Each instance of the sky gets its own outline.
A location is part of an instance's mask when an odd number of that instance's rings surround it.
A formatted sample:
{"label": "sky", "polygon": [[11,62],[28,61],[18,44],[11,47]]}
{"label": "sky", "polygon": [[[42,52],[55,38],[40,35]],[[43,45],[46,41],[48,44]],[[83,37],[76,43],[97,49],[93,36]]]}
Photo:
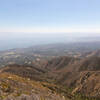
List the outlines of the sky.
{"label": "sky", "polygon": [[84,41],[91,40],[91,41],[99,39],[100,35],[100,0],[0,0],[0,50],[5,50],[13,48],[27,47],[29,46],[41,44],[56,43],[62,43],[80,41]]}
{"label": "sky", "polygon": [[60,33],[73,32],[94,33],[99,34],[100,32],[100,0],[0,0],[0,32],[30,32],[37,33],[35,32],[44,33]]}

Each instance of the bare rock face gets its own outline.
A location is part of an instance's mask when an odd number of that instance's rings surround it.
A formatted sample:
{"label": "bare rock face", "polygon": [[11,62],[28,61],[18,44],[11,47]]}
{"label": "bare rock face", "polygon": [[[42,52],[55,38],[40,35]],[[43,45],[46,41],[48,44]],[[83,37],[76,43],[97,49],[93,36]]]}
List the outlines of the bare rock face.
{"label": "bare rock face", "polygon": [[9,96],[5,99],[3,100],[40,100],[40,98],[36,95],[34,94],[30,96],[23,94],[22,95],[18,97],[10,96]]}
{"label": "bare rock face", "polygon": [[76,92],[84,93],[86,96],[96,97],[100,97],[100,71],[97,72],[93,71],[89,71],[91,72],[85,71],[87,72],[82,72],[80,73],[80,77],[78,81],[77,79],[76,86],[76,87],[73,91],[73,93]]}
{"label": "bare rock face", "polygon": [[30,96],[28,95],[22,94],[22,95],[18,97],[10,96],[9,96],[5,99],[3,100],[65,100],[65,98],[63,97],[58,96],[54,95],[47,96],[43,97],[38,94],[31,94]]}

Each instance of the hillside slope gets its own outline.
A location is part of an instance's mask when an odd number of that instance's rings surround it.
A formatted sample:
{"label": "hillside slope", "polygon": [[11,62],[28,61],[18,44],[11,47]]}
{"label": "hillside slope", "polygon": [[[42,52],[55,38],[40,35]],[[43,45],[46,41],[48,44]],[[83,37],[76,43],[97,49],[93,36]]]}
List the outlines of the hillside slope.
{"label": "hillside slope", "polygon": [[[64,98],[66,97],[61,94],[57,93],[57,92],[52,90],[45,86],[48,85],[50,84],[48,84],[44,82],[37,82],[33,80],[31,80],[28,78],[24,78],[17,75],[15,75],[8,73],[4,72],[6,73],[2,72],[4,73],[0,73],[0,100],[66,100],[64,99],[69,100],[68,98]],[[49,85],[51,86],[55,86],[56,85]]]}
{"label": "hillside slope", "polygon": [[49,75],[55,80],[57,84],[61,84],[64,85],[69,88],[73,88],[72,93],[81,93],[87,96],[95,97],[99,98],[100,96],[100,57],[90,57],[82,59],[78,59],[67,57],[63,57],[61,58],[56,58],[56,60],[54,60],[54,59],[49,62],[46,67],[51,69],[49,73],[48,71],[48,75]]}
{"label": "hillside slope", "polygon": [[[50,60],[46,61],[43,60],[43,62],[41,61],[34,63],[32,66],[28,65],[16,65],[18,64],[8,65],[0,69],[1,82],[2,84],[2,79],[5,85],[6,81],[8,81],[7,85],[8,84],[9,84],[14,87],[10,87],[12,88],[17,87],[13,85],[14,84],[18,85],[18,89],[22,88],[21,89],[22,91],[21,95],[23,98],[24,92],[23,94],[24,88],[24,84],[28,83],[26,87],[30,89],[28,92],[30,93],[29,96],[31,96],[30,98],[32,98],[31,89],[30,90],[31,85],[30,83],[34,81],[36,84],[34,85],[37,85],[37,83],[41,86],[42,84],[43,88],[41,89],[44,89],[44,87],[50,90],[53,96],[54,94],[55,96],[53,97],[60,98],[58,100],[96,100],[100,100],[100,57],[94,57],[80,58],[69,57],[63,56],[65,57],[60,57],[54,58]],[[15,80],[13,76],[18,77],[18,79],[25,80],[23,81],[17,80],[15,77]],[[57,99],[53,98],[51,99],[45,99],[48,100],[55,100]],[[59,97],[56,97],[55,93],[56,95],[57,93]],[[40,91],[39,96],[41,93],[43,91]],[[14,81],[13,81],[12,80],[12,76],[13,78]],[[6,96],[6,97],[10,95],[11,94],[7,95]],[[5,93],[1,91],[1,92],[5,94]],[[21,84],[22,87],[20,87]],[[40,87],[39,90],[41,90]],[[10,82],[9,80],[10,77]],[[48,93],[47,90],[46,92]],[[12,85],[12,81],[13,83]],[[24,83],[25,81],[26,83]],[[44,94],[46,94],[45,92]],[[19,95],[18,97],[20,97]],[[19,84],[20,82],[20,85]],[[37,88],[38,90],[38,87]],[[26,94],[25,95],[26,97]]]}

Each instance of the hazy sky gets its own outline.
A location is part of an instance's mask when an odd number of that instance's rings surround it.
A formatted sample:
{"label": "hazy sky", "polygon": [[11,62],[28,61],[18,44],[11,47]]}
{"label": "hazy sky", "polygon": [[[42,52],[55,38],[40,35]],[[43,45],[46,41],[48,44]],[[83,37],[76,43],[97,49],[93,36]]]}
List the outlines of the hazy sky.
{"label": "hazy sky", "polygon": [[100,0],[0,0],[0,32],[100,32]]}

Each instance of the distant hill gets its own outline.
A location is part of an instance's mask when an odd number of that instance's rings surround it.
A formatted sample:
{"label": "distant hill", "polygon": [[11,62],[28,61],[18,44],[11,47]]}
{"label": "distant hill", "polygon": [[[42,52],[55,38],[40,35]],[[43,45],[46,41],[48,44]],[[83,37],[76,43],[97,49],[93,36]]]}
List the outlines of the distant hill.
{"label": "distant hill", "polygon": [[71,57],[80,58],[86,57],[94,55],[98,55],[100,54],[93,52],[96,51],[96,52],[100,50],[100,42],[86,42],[80,43],[80,42],[78,43],[65,43],[67,44],[62,43],[62,44],[60,43],[56,44],[40,45],[27,48],[14,49],[5,51],[1,51],[0,54],[0,66],[4,66],[10,64],[27,64],[31,65],[35,62],[33,61],[37,61],[38,62],[41,58],[43,62],[44,59],[44,61],[50,59],[61,56],[67,56]]}

